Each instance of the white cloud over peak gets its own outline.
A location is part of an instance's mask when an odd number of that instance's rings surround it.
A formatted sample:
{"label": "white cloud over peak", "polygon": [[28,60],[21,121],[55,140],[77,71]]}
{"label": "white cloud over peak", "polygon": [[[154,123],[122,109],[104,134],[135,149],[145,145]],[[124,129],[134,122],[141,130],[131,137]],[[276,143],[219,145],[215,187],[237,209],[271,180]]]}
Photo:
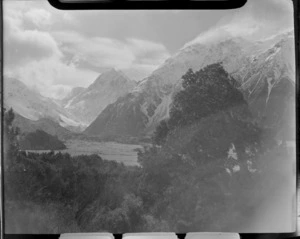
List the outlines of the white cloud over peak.
{"label": "white cloud over peak", "polygon": [[205,32],[202,33],[196,38],[185,45],[186,46],[197,43],[205,44],[227,39],[234,37],[243,37],[249,40],[259,40],[293,29],[293,8],[292,1],[288,0],[251,0],[243,7],[237,11],[231,10],[233,14],[230,14],[225,17],[214,27]]}
{"label": "white cloud over peak", "polygon": [[[170,56],[170,55],[165,46],[159,43],[150,41],[132,38],[122,40],[100,37],[86,37],[75,32],[65,32],[57,32],[53,34],[56,39],[62,46],[61,48],[63,52],[73,56],[73,59],[76,59],[76,62],[83,62],[85,66],[89,65],[95,68],[105,68],[114,67],[129,72],[137,72],[135,71],[130,71],[131,68],[135,69],[137,65],[142,66],[144,65],[149,67],[142,67],[141,70],[145,72],[145,76],[150,73],[149,69],[154,69]],[[139,76],[131,74],[131,77],[137,79]]]}
{"label": "white cloud over peak", "polygon": [[20,80],[30,87],[36,89],[43,95],[49,97],[58,98],[62,98],[70,91],[73,86],[86,86],[90,84],[95,80],[99,73],[88,70],[82,69],[78,69],[72,64],[66,65],[56,58],[52,57],[53,58],[49,58],[37,61],[31,61],[26,64],[20,65],[16,68],[5,68],[4,74],[7,75],[13,76]]}
{"label": "white cloud over peak", "polygon": [[135,56],[136,60],[142,63],[151,65],[158,65],[164,62],[170,55],[165,46],[161,44],[149,41],[139,39],[129,38],[131,39],[127,39],[128,46]]}

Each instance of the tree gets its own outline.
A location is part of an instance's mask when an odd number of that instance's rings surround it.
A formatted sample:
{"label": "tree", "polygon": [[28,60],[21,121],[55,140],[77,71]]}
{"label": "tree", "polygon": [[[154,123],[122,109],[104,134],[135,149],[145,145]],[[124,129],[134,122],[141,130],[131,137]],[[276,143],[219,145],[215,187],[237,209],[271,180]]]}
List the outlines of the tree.
{"label": "tree", "polygon": [[12,166],[13,164],[19,149],[18,136],[20,132],[19,128],[17,127],[13,127],[13,121],[15,117],[14,111],[11,107],[7,112],[5,108],[4,111],[4,131],[4,141],[3,143],[5,156],[4,161],[4,169],[6,169]]}
{"label": "tree", "polygon": [[[224,69],[220,63],[216,63],[208,66],[198,71],[194,72],[190,69],[186,74],[182,76],[183,81],[182,84],[183,90],[179,92],[175,95],[171,110],[170,111],[170,117],[168,121],[168,128],[173,129],[179,126],[181,127],[185,125],[191,124],[200,119],[207,116],[221,111],[233,109],[238,107],[245,111],[244,113],[247,114],[247,104],[243,97],[242,93],[237,89],[236,89],[234,84],[235,80],[232,79]],[[157,132],[157,135],[163,135],[163,133]],[[162,128],[163,131],[166,128]]]}
{"label": "tree", "polygon": [[167,135],[169,131],[168,123],[167,120],[162,120],[155,130],[153,138],[154,143],[158,145],[160,145],[164,143]]}
{"label": "tree", "polygon": [[[244,99],[242,94],[236,87],[235,80],[231,78],[220,63],[210,65],[196,72],[189,70],[183,77],[182,90],[175,95],[170,111],[170,118],[161,122],[154,134],[154,142],[158,145],[139,153],[139,159],[144,171],[144,176],[142,177],[140,194],[146,206],[150,207],[156,217],[168,221],[172,230],[222,230],[226,225],[226,217],[238,211],[248,210],[245,198],[248,196],[256,182],[248,168],[248,162],[254,163],[259,154],[262,135],[262,130],[253,124],[250,112],[247,103]],[[218,221],[210,215],[219,215]],[[237,202],[244,202],[244,208]]]}

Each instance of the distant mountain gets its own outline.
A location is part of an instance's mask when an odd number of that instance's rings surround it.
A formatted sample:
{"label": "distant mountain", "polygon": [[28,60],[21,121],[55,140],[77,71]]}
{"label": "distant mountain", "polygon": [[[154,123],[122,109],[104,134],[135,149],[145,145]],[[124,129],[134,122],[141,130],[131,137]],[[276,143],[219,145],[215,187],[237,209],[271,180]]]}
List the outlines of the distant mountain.
{"label": "distant mountain", "polygon": [[78,88],[74,92],[73,97],[69,97],[67,101],[65,102],[64,107],[66,111],[72,114],[79,120],[85,124],[88,125],[97,117],[106,106],[110,104],[115,102],[118,98],[123,96],[133,90],[136,85],[135,81],[131,80],[120,71],[115,69],[111,69],[104,72],[86,89]]}
{"label": "distant mountain", "polygon": [[[276,112],[279,118],[273,126],[279,130],[281,126],[278,122],[286,122],[285,114],[279,113],[285,111],[285,107],[295,100],[293,92],[294,86],[294,69],[293,32],[281,34],[262,41],[252,42],[242,38],[231,38],[207,44],[195,43],[184,47],[179,52],[169,59],[148,77],[141,81],[135,89],[124,97],[118,99],[115,103],[108,105],[89,127],[83,132],[89,135],[110,136],[116,137],[123,136],[141,136],[150,135],[161,120],[168,118],[171,104],[172,104],[174,95],[181,90],[182,76],[190,69],[197,71],[208,65],[220,62],[228,74],[236,79],[239,88],[244,95],[250,106],[251,110],[259,123],[270,126],[267,119],[275,118],[267,112]],[[249,93],[255,85],[257,94]],[[282,105],[275,102],[282,98]],[[264,104],[259,103],[260,99],[264,99]],[[291,105],[289,112],[293,113]],[[255,82],[260,82],[256,86]],[[274,87],[270,88],[271,83]]]}
{"label": "distant mountain", "polygon": [[56,136],[53,136],[47,133],[42,130],[36,130],[35,132],[31,132],[21,138],[20,143],[20,149],[25,150],[59,150],[66,149],[66,147],[63,142],[59,140]]}
{"label": "distant mountain", "polygon": [[14,78],[6,77],[4,79],[4,106],[7,108],[13,108],[14,111],[20,115],[30,120],[36,121],[43,118],[47,118],[57,122],[60,126],[65,127],[79,127],[80,125],[79,121],[74,120],[74,116],[67,112],[57,103],[51,99],[43,96],[37,92],[28,88],[24,83]]}
{"label": "distant mountain", "polygon": [[144,131],[147,121],[147,117],[140,110],[140,104],[139,102],[140,98],[136,98],[136,95],[130,93],[125,96],[118,99],[115,103],[108,105],[94,121],[85,129],[84,133],[91,136],[96,135],[100,135],[105,138],[113,138],[127,136],[131,136],[136,137],[141,136]]}
{"label": "distant mountain", "polygon": [[18,127],[19,127],[22,135],[27,134],[31,132],[35,132],[37,130],[42,130],[51,135],[56,136],[61,140],[65,140],[71,137],[74,133],[65,128],[61,126],[56,122],[48,118],[42,118],[35,121],[34,120],[30,120],[22,116],[17,113],[15,113],[15,118],[13,122],[13,126]]}

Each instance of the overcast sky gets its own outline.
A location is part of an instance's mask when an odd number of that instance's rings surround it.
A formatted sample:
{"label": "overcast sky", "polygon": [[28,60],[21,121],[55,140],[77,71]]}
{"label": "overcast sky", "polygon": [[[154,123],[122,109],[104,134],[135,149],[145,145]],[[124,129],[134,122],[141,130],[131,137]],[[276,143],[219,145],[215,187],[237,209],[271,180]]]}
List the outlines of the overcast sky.
{"label": "overcast sky", "polygon": [[63,97],[73,86],[87,86],[92,83],[101,72],[110,67],[114,67],[123,71],[133,80],[141,80],[148,75],[169,57],[185,45],[210,40],[221,35],[241,36],[259,39],[292,28],[293,12],[291,0],[250,0],[242,9],[221,11],[182,10],[148,11],[64,11],[53,8],[46,0],[24,1],[4,0],[4,74],[16,77],[31,87],[47,96],[57,98]]}

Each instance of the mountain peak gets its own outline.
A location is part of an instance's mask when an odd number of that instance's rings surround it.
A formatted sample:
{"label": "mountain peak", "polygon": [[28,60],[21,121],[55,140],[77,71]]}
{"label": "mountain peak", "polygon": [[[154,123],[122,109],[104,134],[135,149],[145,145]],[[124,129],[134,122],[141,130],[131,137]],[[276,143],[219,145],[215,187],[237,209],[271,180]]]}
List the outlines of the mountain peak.
{"label": "mountain peak", "polygon": [[111,82],[127,82],[131,81],[123,72],[114,68],[111,68],[101,73],[98,77],[90,87],[92,86],[93,87],[96,85],[100,85],[105,84]]}
{"label": "mountain peak", "polygon": [[114,67],[110,67],[112,68],[109,68],[102,73],[106,73],[111,72],[113,73],[116,73],[120,71],[121,70],[119,70]]}
{"label": "mountain peak", "polygon": [[110,68],[99,75],[95,81],[87,88],[68,101],[68,102],[65,106],[66,109],[78,118],[78,119],[86,124],[90,124],[105,107],[110,104],[116,101],[120,97],[125,95],[131,91],[136,85],[135,81],[131,80],[121,71],[114,68]]}
{"label": "mountain peak", "polygon": [[115,68],[109,68],[109,69],[105,71],[100,74],[100,78],[102,75],[102,77],[106,76],[105,77],[111,76],[109,77],[114,76],[122,76],[122,77],[127,79],[128,81],[129,79],[122,71]]}

